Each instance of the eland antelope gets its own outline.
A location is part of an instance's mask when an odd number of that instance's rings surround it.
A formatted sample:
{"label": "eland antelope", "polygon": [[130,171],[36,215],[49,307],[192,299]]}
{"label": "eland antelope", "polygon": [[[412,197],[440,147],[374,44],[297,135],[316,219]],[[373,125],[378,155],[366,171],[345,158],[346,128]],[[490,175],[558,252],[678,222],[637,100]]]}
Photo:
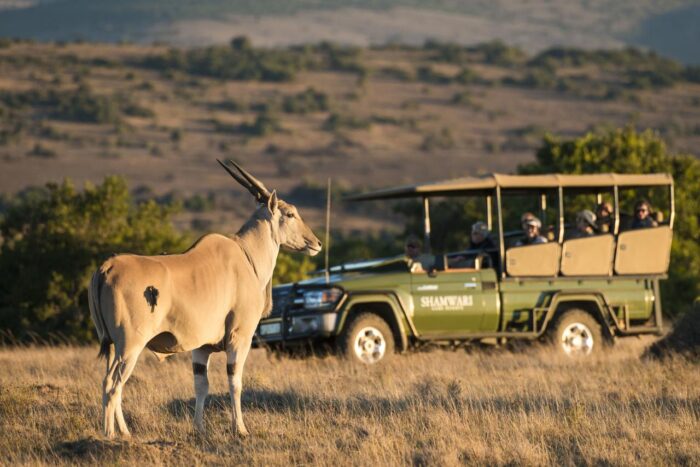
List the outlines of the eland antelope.
{"label": "eland antelope", "polygon": [[321,243],[299,215],[295,207],[279,199],[275,191],[269,192],[264,185],[234,162],[230,161],[238,173],[218,161],[236,181],[249,190],[260,204],[253,215],[234,236],[207,234],[182,254],[154,256],[118,255],[109,259],[94,273],[89,290],[90,311],[101,345],[99,356],[104,356],[107,362],[103,388],[103,431],[109,438],[115,435],[115,419],[122,435],[130,435],[122,411],[122,390],[143,350],[148,347],[161,360],[174,353],[192,350],[192,357],[196,399],[194,423],[196,429],[202,430],[204,403],[208,393],[207,369],[210,353],[225,350],[234,431],[241,435],[248,433],[242,419],[241,405],[242,371],[258,321],[272,309],[271,280],[280,248],[315,256],[321,249]]}

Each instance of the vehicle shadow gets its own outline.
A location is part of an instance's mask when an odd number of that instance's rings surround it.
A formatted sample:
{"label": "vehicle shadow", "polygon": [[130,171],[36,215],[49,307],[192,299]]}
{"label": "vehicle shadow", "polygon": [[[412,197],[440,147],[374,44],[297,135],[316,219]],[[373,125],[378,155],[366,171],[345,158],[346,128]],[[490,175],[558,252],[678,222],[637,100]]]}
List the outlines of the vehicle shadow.
{"label": "vehicle shadow", "polygon": [[[543,395],[526,394],[513,396],[470,396],[467,389],[453,383],[437,383],[425,382],[418,385],[403,397],[393,398],[365,395],[340,398],[305,395],[292,390],[278,391],[256,388],[244,391],[242,401],[243,411],[258,411],[293,415],[315,413],[325,416],[337,416],[350,413],[371,413],[383,417],[417,410],[436,409],[459,414],[470,413],[496,413],[508,416],[514,413],[539,414],[545,413],[558,416],[573,417],[596,410],[595,403],[581,400],[575,397],[554,397]],[[658,401],[660,409],[670,416],[686,410],[699,410],[700,401],[693,401],[682,398],[663,398]],[[167,412],[176,419],[192,418],[194,412],[195,398],[173,400],[166,405]],[[207,399],[205,411],[229,413],[231,409],[229,394],[211,394]],[[636,410],[635,401],[622,399],[612,392],[607,402],[617,410]]]}
{"label": "vehicle shadow", "polygon": [[[406,411],[410,402],[408,399],[393,399],[382,397],[370,397],[364,396],[354,397],[344,400],[336,398],[310,397],[291,390],[281,391],[256,388],[252,389],[244,389],[241,401],[243,410],[256,410],[266,412],[294,414],[308,412],[318,412],[330,415],[339,414],[345,411],[378,411],[382,413],[393,413]],[[167,404],[167,411],[177,419],[192,417],[194,413],[195,398],[175,399]],[[230,397],[227,393],[209,394],[205,406],[205,411],[231,411]]]}

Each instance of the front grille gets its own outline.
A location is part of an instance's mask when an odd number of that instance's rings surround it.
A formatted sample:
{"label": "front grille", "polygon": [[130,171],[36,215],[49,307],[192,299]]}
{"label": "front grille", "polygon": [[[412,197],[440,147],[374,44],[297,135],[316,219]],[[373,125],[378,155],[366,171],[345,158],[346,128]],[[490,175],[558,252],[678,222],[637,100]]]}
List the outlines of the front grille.
{"label": "front grille", "polygon": [[306,290],[302,288],[295,288],[294,293],[289,295],[288,304],[288,309],[290,314],[298,313],[299,312],[304,311],[304,294]]}

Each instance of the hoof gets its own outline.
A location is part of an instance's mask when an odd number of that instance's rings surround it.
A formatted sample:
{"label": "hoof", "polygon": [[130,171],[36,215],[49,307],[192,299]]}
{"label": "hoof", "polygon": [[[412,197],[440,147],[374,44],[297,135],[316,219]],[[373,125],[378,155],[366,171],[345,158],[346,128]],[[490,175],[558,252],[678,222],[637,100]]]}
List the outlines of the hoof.
{"label": "hoof", "polygon": [[244,427],[238,427],[234,430],[236,434],[236,435],[242,438],[245,438],[249,436],[250,434],[246,428]]}

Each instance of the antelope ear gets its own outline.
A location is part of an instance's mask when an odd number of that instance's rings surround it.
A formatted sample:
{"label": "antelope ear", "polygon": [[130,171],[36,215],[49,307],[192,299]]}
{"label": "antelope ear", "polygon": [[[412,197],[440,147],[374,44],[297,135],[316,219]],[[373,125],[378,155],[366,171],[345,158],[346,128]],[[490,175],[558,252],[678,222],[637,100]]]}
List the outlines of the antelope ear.
{"label": "antelope ear", "polygon": [[273,190],[269,198],[268,199],[267,206],[269,211],[274,214],[277,211],[278,207],[278,198],[276,192],[276,190]]}

